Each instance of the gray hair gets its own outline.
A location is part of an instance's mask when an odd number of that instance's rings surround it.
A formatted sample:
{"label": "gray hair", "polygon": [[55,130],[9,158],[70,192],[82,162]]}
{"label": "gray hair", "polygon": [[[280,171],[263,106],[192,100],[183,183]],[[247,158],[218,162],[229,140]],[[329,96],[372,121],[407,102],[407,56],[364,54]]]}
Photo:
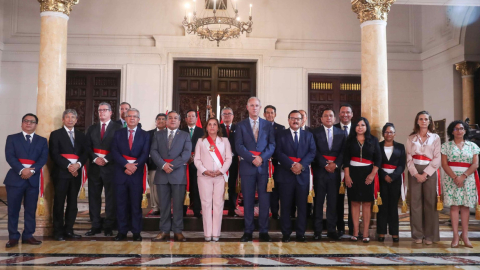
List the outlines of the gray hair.
{"label": "gray hair", "polygon": [[133,111],[137,113],[138,118],[140,118],[140,113],[138,109],[134,108],[131,108],[127,110],[127,116],[129,112]]}
{"label": "gray hair", "polygon": [[167,115],[167,118],[170,114],[174,113],[177,114],[178,118],[177,116],[177,119],[180,119],[180,114],[174,110],[170,111],[169,111]]}
{"label": "gray hair", "polygon": [[247,106],[248,104],[250,101],[250,100],[255,99],[259,102],[259,105],[261,105],[261,103],[260,99],[254,96],[250,97],[247,101]]}
{"label": "gray hair", "polygon": [[102,106],[106,106],[109,108],[107,109],[111,111],[112,109],[111,110],[111,105],[109,103],[105,102],[101,102],[98,106],[98,107]]}
{"label": "gray hair", "polygon": [[74,115],[77,119],[78,117],[78,115],[75,109],[66,109],[63,113],[62,118],[63,120],[65,116],[70,113]]}
{"label": "gray hair", "polygon": [[224,114],[222,113],[226,110],[230,110],[232,113],[233,115],[234,113],[234,112],[232,108],[228,107],[224,107],[221,111],[222,116]]}

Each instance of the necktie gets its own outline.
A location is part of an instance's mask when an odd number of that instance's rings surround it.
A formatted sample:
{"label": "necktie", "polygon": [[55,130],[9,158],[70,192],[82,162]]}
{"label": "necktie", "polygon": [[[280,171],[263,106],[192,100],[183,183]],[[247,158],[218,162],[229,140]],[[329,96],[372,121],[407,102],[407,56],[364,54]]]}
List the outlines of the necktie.
{"label": "necktie", "polygon": [[133,134],[134,130],[129,130],[130,133],[129,138],[129,146],[130,150],[132,149],[133,141]]}
{"label": "necktie", "polygon": [[255,119],[254,123],[253,130],[255,141],[256,143],[258,139],[258,129],[257,122]]}
{"label": "necktie", "polygon": [[229,125],[226,125],[226,129],[227,137],[229,137],[230,133],[230,129]]}
{"label": "necktie", "polygon": [[298,150],[298,147],[299,145],[297,131],[294,131],[294,141],[295,149]]}
{"label": "necktie", "polygon": [[328,132],[327,137],[328,137],[327,139],[329,150],[331,150],[332,146],[332,139],[333,139],[331,135],[331,129],[329,128],[327,128],[327,134]]}
{"label": "necktie", "polygon": [[346,126],[343,126],[345,135],[345,137],[348,137],[349,133],[348,132],[348,126],[344,125]]}
{"label": "necktie", "polygon": [[127,125],[126,121],[123,121],[123,127],[127,127]]}
{"label": "necktie", "polygon": [[26,135],[26,137],[27,145],[30,146],[31,144],[31,139],[30,141],[31,135]]}
{"label": "necktie", "polygon": [[170,150],[173,140],[174,136],[174,131],[170,131],[170,133],[168,139],[168,149]]}
{"label": "necktie", "polygon": [[104,136],[105,130],[105,128],[106,124],[104,123],[102,124],[101,135],[101,139],[102,141]]}
{"label": "necktie", "polygon": [[70,137],[70,141],[71,139],[72,146],[74,146],[74,142],[73,131],[71,131],[67,132],[71,135],[69,135]]}
{"label": "necktie", "polygon": [[193,137],[193,133],[194,129],[192,128],[190,128],[190,137],[192,138]]}

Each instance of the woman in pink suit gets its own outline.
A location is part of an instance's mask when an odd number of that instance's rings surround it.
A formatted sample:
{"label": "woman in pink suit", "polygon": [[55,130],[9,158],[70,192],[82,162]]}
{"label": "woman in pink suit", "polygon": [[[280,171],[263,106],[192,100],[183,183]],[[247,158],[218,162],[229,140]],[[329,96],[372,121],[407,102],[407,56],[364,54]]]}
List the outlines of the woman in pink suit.
{"label": "woman in pink suit", "polygon": [[[204,233],[206,241],[218,241],[220,236],[222,219],[224,204],[224,195],[225,183],[228,183],[228,171],[232,161],[232,153],[230,144],[227,138],[223,138],[219,123],[216,118],[210,118],[205,127],[204,136],[198,140],[195,150],[195,154],[194,163],[197,169],[198,185],[202,207]],[[213,216],[212,213],[212,206],[213,208]]]}

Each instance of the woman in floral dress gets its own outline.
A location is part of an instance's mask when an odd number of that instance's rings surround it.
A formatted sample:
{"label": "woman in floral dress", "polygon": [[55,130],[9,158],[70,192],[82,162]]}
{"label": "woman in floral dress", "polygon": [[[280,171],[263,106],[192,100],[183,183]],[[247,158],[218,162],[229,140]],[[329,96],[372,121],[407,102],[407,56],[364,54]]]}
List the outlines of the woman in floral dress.
{"label": "woman in floral dress", "polygon": [[[462,121],[457,120],[449,124],[447,131],[450,140],[441,146],[442,162],[442,167],[445,172],[442,178],[442,182],[445,206],[450,206],[450,210],[453,232],[453,239],[451,245],[452,248],[457,248],[461,237],[466,247],[473,247],[468,238],[468,224],[470,213],[469,208],[475,208],[478,200],[476,182],[474,174],[478,167],[478,156],[480,149],[476,144],[467,140],[469,132],[469,126]],[[460,236],[458,234],[459,212],[461,216],[462,232]]]}

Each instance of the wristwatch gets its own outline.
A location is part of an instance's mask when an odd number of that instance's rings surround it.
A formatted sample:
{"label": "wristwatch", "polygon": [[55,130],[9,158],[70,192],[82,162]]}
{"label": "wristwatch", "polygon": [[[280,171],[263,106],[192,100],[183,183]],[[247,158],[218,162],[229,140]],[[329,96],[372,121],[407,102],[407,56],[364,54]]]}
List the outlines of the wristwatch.
{"label": "wristwatch", "polygon": [[462,173],[463,176],[464,174],[467,179],[468,177],[468,175],[466,173]]}

